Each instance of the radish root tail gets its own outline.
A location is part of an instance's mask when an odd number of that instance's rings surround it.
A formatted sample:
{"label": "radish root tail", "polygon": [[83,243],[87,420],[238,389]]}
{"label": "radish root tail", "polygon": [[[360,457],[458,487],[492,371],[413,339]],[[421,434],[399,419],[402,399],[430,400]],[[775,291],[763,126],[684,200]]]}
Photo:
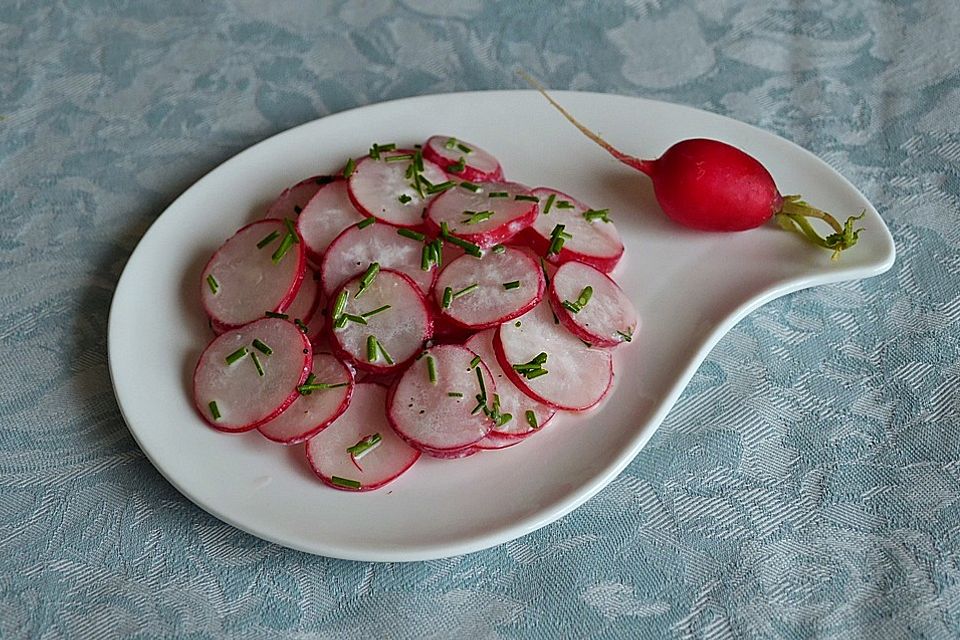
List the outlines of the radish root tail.
{"label": "radish root tail", "polygon": [[526,82],[537,91],[572,124],[591,140],[597,144],[621,162],[648,175],[652,173],[653,163],[624,153],[618,150],[597,134],[582,124],[562,106],[552,98],[541,83],[521,69],[517,69],[517,74]]}

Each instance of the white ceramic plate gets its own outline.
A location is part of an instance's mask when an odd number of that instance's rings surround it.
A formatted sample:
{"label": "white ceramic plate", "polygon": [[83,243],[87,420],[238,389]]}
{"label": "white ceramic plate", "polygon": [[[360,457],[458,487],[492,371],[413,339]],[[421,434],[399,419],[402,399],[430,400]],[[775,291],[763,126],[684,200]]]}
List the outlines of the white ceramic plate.
{"label": "white ceramic plate", "polygon": [[[749,151],[768,167],[784,193],[801,193],[820,207],[844,216],[866,209],[863,239],[839,261],[773,225],[740,234],[712,234],[681,229],[659,213],[647,179],[618,163],[575,130],[532,91],[508,91],[425,96],[364,107],[311,122],[263,141],[216,168],[175,201],[150,228],[129,260],[116,289],[109,320],[109,362],[116,395],[126,423],[149,459],[178,490],[209,513],[253,535],[299,550],[341,558],[380,561],[424,560],[475,551],[527,534],[573,510],[615,478],[644,446],[712,346],[743,316],[765,302],[801,288],[878,274],[892,266],[895,254],[891,236],[872,205],[853,186],[814,155],[774,135],[724,117],[676,105],[614,95],[556,92],[557,99],[624,151],[653,158],[679,139],[702,136],[721,139]],[[229,436],[205,426],[194,412],[190,395],[191,371],[210,334],[198,301],[199,273],[212,251],[241,225],[257,217],[283,188],[307,176],[336,170],[347,156],[363,154],[373,141],[412,144],[436,133],[455,135],[484,147],[499,157],[510,180],[559,188],[597,208],[610,208],[626,244],[626,255],[615,275],[642,314],[642,329],[634,344],[616,351],[617,386],[601,409],[581,417],[561,416],[541,434],[514,448],[452,461],[423,458],[406,475],[382,490],[360,495],[332,490],[315,481],[299,447],[286,448],[270,443],[256,432]]]}

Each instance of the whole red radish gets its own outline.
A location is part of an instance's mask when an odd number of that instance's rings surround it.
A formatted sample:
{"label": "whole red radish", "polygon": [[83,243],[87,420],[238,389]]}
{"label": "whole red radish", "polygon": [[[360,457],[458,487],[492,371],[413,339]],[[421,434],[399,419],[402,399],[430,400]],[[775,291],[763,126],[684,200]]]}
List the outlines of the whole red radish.
{"label": "whole red radish", "polygon": [[[855,221],[863,217],[865,212],[849,217],[842,226],[832,215],[811,206],[795,195],[785,196],[781,195],[772,176],[760,162],[742,150],[721,141],[701,138],[683,140],[674,144],[657,159],[645,160],[621,152],[578,121],[549,95],[540,83],[521,71],[521,76],[544,96],[560,113],[583,133],[623,163],[649,176],[652,181],[656,199],[666,215],[681,225],[704,231],[740,231],[759,227],[775,216],[784,229],[797,231],[819,246],[832,250],[834,260],[844,250],[856,244],[861,229],[854,229]],[[832,228],[833,233],[821,238],[806,218],[820,218]]]}

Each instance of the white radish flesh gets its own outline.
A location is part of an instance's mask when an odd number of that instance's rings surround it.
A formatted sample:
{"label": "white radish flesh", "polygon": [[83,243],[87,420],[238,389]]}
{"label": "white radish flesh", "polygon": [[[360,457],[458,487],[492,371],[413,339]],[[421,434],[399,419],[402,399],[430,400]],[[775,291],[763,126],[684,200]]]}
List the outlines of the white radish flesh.
{"label": "white radish flesh", "polygon": [[437,274],[435,266],[426,271],[420,268],[424,244],[417,240],[400,235],[396,227],[379,223],[361,226],[351,225],[330,244],[321,265],[321,277],[325,294],[329,296],[346,280],[365,270],[370,263],[377,262],[382,268],[395,270],[405,274],[418,285],[425,295],[430,289]]}
{"label": "white radish flesh", "polygon": [[267,218],[285,218],[295,219],[318,191],[322,187],[332,181],[333,177],[324,175],[308,178],[285,190],[281,194],[270,206],[265,216]]}
{"label": "white radish flesh", "polygon": [[316,274],[311,269],[307,269],[298,291],[293,300],[282,312],[287,315],[291,321],[296,319],[306,324],[310,322],[318,309],[320,298],[319,289],[320,289]]}
{"label": "white radish flesh", "polygon": [[[392,161],[388,158],[413,156],[419,153],[414,150],[399,150],[380,154],[380,159],[366,157],[360,160],[348,180],[348,188],[350,199],[362,214],[396,226],[413,227],[421,225],[424,208],[433,197],[426,192],[427,183],[437,185],[447,182],[447,175],[441,168],[428,160],[422,160],[423,170],[419,172],[411,171],[412,159]],[[421,182],[421,189],[417,191],[414,172],[426,179],[426,183]]]}
{"label": "white radish flesh", "polygon": [[[449,453],[453,455],[479,441],[491,431],[495,422],[477,405],[490,406],[497,388],[488,368],[481,362],[472,367],[476,354],[465,347],[458,345],[439,345],[432,348],[411,364],[392,389],[388,404],[388,415],[391,425],[408,443],[433,455]],[[478,401],[478,395],[486,399],[482,403]]]}
{"label": "white radish flesh", "polygon": [[[423,296],[418,287],[406,276],[398,272],[380,269],[358,297],[365,274],[352,279],[330,298],[328,322],[333,322],[332,333],[335,353],[363,370],[375,372],[397,371],[420,351],[424,342],[432,336],[432,321]],[[344,300],[342,309],[337,309],[337,300]],[[371,336],[375,344],[371,351]],[[342,318],[338,327],[337,318]],[[335,317],[333,311],[340,311]],[[341,292],[347,293],[341,298]]]}
{"label": "white radish flesh", "polygon": [[[628,297],[617,284],[605,274],[591,266],[577,262],[568,262],[559,267],[551,281],[550,294],[552,306],[560,321],[571,333],[595,346],[612,347],[631,340],[639,325],[638,313]],[[578,303],[586,301],[583,305]]]}
{"label": "white radish flesh", "polygon": [[205,310],[216,326],[222,329],[234,328],[263,317],[266,311],[277,312],[289,305],[300,288],[306,265],[302,243],[288,240],[289,232],[283,221],[272,219],[264,219],[243,227],[217,250],[205,267],[201,276],[201,301]]}
{"label": "white radish flesh", "polygon": [[[502,368],[516,386],[530,397],[559,409],[578,411],[589,409],[601,401],[610,388],[613,378],[613,367],[610,351],[588,347],[556,321],[547,299],[513,322],[500,325],[494,343],[497,357]],[[540,366],[547,374],[536,376],[533,368],[526,376],[517,371],[514,365],[523,366],[535,361],[546,353],[546,358]]]}
{"label": "white radish flesh", "polygon": [[[539,199],[539,214],[531,227],[524,232],[524,238],[539,255],[545,255],[549,261],[559,264],[569,261],[577,261],[587,263],[607,273],[613,270],[623,254],[624,247],[618,231],[613,222],[604,222],[598,211],[590,221],[584,216],[591,208],[568,195],[552,189],[539,188],[532,191]],[[565,237],[559,254],[548,253],[557,225],[563,225],[563,232],[571,237]]]}
{"label": "white radish flesh", "polygon": [[297,229],[301,236],[306,247],[308,259],[315,264],[319,264],[330,243],[342,232],[351,225],[363,220],[364,216],[360,214],[349,199],[346,181],[340,177],[320,188],[306,204],[297,218]]}
{"label": "white radish flesh", "polygon": [[267,439],[284,444],[294,444],[303,442],[318,433],[329,425],[347,409],[354,387],[353,375],[349,368],[331,354],[315,354],[311,370],[313,378],[307,377],[307,384],[330,385],[330,388],[312,390],[301,393],[283,413],[257,428]]}
{"label": "white radish flesh", "polygon": [[533,223],[537,215],[537,203],[526,198],[534,197],[528,188],[517,183],[507,182],[488,182],[477,184],[475,189],[461,185],[448,190],[434,199],[427,209],[426,223],[428,229],[439,234],[445,227],[452,235],[485,248],[506,241]]}
{"label": "white radish flesh", "polygon": [[429,138],[423,148],[424,158],[433,162],[441,167],[448,173],[461,179],[475,182],[484,181],[502,180],[503,176],[502,168],[498,160],[492,155],[474,144],[449,136],[436,135]]}
{"label": "white radish flesh", "polygon": [[536,261],[523,251],[506,246],[502,252],[487,252],[481,259],[467,254],[449,263],[441,272],[434,288],[434,298],[440,313],[458,325],[466,328],[479,329],[495,326],[521,315],[540,302],[545,292],[545,283],[542,271]]}
{"label": "white radish flesh", "polygon": [[[195,404],[202,417],[214,428],[225,431],[243,431],[255,428],[281,414],[298,397],[296,387],[306,379],[312,364],[312,353],[309,342],[294,324],[284,320],[266,318],[226,332],[213,340],[202,353],[194,372],[193,384]],[[255,340],[269,351],[269,355],[258,349]]]}
{"label": "white radish flesh", "polygon": [[[358,383],[355,387],[349,407],[336,421],[307,442],[306,453],[309,464],[321,481],[334,488],[344,490],[367,491],[376,489],[395,479],[412,466],[420,456],[420,452],[412,448],[396,435],[388,423],[385,412],[387,390],[378,384]],[[357,445],[363,442],[374,443],[364,451],[352,455],[348,449],[353,448],[357,451]]]}
{"label": "white radish flesh", "polygon": [[479,356],[484,364],[488,367],[496,383],[501,414],[510,414],[511,419],[495,426],[488,437],[497,436],[508,439],[521,439],[538,432],[552,419],[556,412],[554,408],[532,399],[517,388],[506,374],[497,359],[494,347],[494,339],[497,329],[490,329],[476,334],[463,344]]}

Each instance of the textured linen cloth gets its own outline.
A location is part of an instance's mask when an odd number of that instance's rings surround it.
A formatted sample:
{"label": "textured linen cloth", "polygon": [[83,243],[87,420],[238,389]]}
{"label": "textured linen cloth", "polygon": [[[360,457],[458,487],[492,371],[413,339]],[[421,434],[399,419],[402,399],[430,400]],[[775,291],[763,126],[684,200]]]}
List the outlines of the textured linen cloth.
{"label": "textured linen cloth", "polygon": [[[366,0],[340,2],[0,0],[0,471],[0,638],[168,637],[311,638],[944,638],[960,636],[960,230],[960,6],[953,0],[883,2],[603,0],[576,1]],[[190,184],[241,149],[295,124],[386,99],[459,90],[521,88],[514,69],[524,67],[551,87],[642,96],[698,106],[763,127],[813,150],[857,185],[882,213],[900,249],[897,264],[883,277],[802,291],[769,304],[742,320],[713,350],[650,443],[622,475],[582,508],[531,535],[483,552],[432,562],[387,565],[331,560],[285,549],[237,531],[191,504],[158,474],[133,442],[114,401],[106,363],[106,321],[112,293],[125,262],[149,225]]]}

